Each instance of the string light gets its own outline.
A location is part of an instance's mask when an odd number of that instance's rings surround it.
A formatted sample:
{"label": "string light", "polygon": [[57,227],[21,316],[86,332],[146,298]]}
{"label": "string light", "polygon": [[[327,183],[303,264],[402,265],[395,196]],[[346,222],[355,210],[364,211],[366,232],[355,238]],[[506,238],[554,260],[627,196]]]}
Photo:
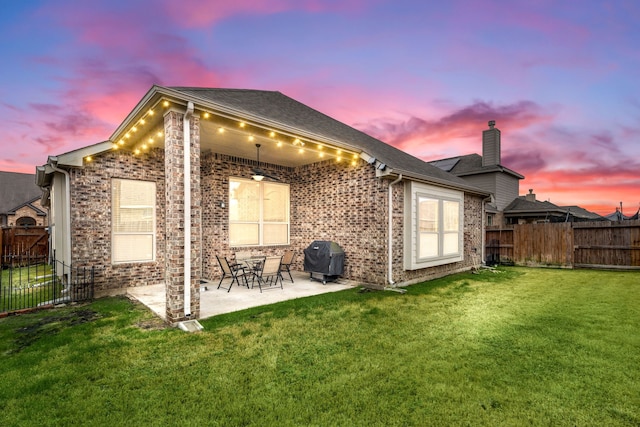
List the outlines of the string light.
{"label": "string light", "polygon": [[[248,141],[252,142],[256,141],[258,137],[264,138],[268,137],[274,139],[277,147],[283,147],[284,143],[280,138],[276,139],[278,134],[275,130],[262,128],[259,125],[249,124],[243,121],[237,121],[237,126],[244,131],[249,131],[253,128],[261,129],[261,133],[257,133],[245,134]],[[323,159],[328,155],[335,158],[336,162],[342,162],[343,158],[343,150],[315,142],[311,152],[315,151],[318,155],[318,157]],[[124,146],[126,141],[132,138],[132,132],[135,133],[139,131],[139,127],[146,125],[147,119],[155,114],[152,107],[146,113],[118,142],[113,148],[118,150],[119,146]],[[293,140],[289,144],[298,147],[298,153],[302,155],[305,151],[305,142],[302,138],[289,134]],[[149,137],[146,141],[134,149],[134,154],[137,155],[141,154],[143,150],[147,151],[154,142],[154,137]],[[221,125],[217,127],[217,134],[223,134],[228,130],[233,130],[230,124],[229,126]],[[216,114],[201,110],[203,118],[207,119],[211,118],[214,114],[224,119],[233,119]],[[350,163],[355,166],[359,157],[359,153],[346,152],[354,157]],[[162,100],[162,106],[166,108],[171,105],[168,100]],[[158,138],[162,138],[164,134],[163,130],[159,130],[155,134]],[[87,161],[92,160],[88,156]]]}

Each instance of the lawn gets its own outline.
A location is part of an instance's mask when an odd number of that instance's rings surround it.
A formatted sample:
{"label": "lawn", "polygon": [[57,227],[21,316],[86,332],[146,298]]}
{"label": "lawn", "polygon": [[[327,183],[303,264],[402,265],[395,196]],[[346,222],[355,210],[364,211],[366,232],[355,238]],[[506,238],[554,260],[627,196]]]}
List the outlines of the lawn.
{"label": "lawn", "polygon": [[41,263],[28,266],[3,269],[0,272],[0,312],[23,309],[24,308],[34,307],[40,303],[47,302],[60,296],[61,287],[59,283],[54,283],[54,276],[50,265]]}
{"label": "lawn", "polygon": [[380,426],[434,425],[511,426],[526,425],[639,426],[640,418],[640,273],[508,268],[497,273],[461,274],[409,287],[407,293],[347,291],[311,297],[219,316],[201,322],[206,330],[193,334],[165,327],[144,308],[124,298],[104,298],[89,304],[0,319],[0,426],[66,425],[223,426],[253,425]]}

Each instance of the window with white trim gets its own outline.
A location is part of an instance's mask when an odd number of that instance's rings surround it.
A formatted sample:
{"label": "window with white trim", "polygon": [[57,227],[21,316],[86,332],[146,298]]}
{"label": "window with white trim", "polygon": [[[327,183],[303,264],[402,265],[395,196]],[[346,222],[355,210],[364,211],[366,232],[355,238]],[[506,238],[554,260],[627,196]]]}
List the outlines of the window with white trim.
{"label": "window with white trim", "polygon": [[411,270],[429,267],[456,262],[463,260],[463,224],[464,194],[461,192],[409,181],[405,188],[405,210],[408,214],[405,218],[405,268]]}
{"label": "window with white trim", "polygon": [[155,234],[156,212],[155,208],[156,186],[155,182],[120,179],[113,178],[112,183],[112,263],[146,262],[155,260]]}
{"label": "window with white trim", "polygon": [[289,210],[290,206],[289,199],[290,191],[288,184],[277,183],[265,181],[257,182],[252,180],[239,178],[229,178],[229,240],[230,246],[244,246],[289,245]]}

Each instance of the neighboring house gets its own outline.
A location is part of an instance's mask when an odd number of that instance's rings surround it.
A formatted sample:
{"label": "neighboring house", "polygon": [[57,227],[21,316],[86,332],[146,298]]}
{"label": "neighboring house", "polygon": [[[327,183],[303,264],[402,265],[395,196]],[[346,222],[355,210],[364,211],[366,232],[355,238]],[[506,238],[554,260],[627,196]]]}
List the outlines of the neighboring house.
{"label": "neighboring house", "polygon": [[0,226],[47,226],[47,212],[41,205],[40,201],[42,192],[35,182],[35,175],[31,174],[19,173],[0,171]]}
{"label": "neighboring house", "polygon": [[547,201],[542,201],[536,200],[536,195],[531,188],[528,194],[515,198],[504,210],[505,224],[549,223],[547,222],[572,222],[599,221],[605,219],[599,215],[584,209],[578,206],[559,206]]}
{"label": "neighboring house", "polygon": [[67,264],[96,267],[96,293],[123,293],[127,287],[165,283],[167,320],[175,322],[199,316],[200,279],[214,279],[219,273],[215,255],[230,256],[238,250],[280,255],[287,249],[294,249],[298,255],[293,268],[302,270],[302,251],[315,240],[336,241],[345,251],[344,277],[364,283],[382,286],[406,285],[471,268],[482,249],[482,206],[489,193],[461,179],[329,117],[278,92],[267,91],[153,86],[114,132],[110,140],[52,157],[37,169],[37,182],[44,190],[43,199],[50,207],[53,246]]}
{"label": "neighboring house", "polygon": [[488,121],[489,129],[482,131],[482,156],[475,154],[454,157],[430,162],[434,166],[451,173],[463,179],[473,186],[480,188],[490,193],[492,197],[491,201],[485,204],[485,225],[499,225],[504,224],[503,214],[507,206],[519,196],[519,181],[525,177],[501,164],[501,131],[495,127],[495,121]]}
{"label": "neighboring house", "polygon": [[605,216],[603,218],[612,221],[637,220],[640,219],[640,209],[638,209],[634,215],[628,216],[623,214],[621,210],[621,208],[616,208],[616,211],[612,213]]}

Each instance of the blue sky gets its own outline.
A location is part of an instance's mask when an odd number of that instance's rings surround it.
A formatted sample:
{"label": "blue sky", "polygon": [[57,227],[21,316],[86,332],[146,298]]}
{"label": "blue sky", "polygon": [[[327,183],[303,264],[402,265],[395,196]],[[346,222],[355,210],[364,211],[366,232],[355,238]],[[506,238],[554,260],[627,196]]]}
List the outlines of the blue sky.
{"label": "blue sky", "polygon": [[203,86],[277,90],[427,161],[481,151],[481,133],[493,119],[502,132],[503,163],[527,177],[521,184],[521,195],[532,187],[539,198],[561,205],[580,205],[606,215],[623,202],[625,213],[634,213],[640,205],[640,84],[637,76],[640,65],[640,1],[486,1],[452,0],[445,2],[394,0],[274,0],[264,1],[74,0],[28,1],[4,3],[1,24],[0,110],[5,126],[0,170],[31,172],[50,156],[105,140],[152,85]]}

